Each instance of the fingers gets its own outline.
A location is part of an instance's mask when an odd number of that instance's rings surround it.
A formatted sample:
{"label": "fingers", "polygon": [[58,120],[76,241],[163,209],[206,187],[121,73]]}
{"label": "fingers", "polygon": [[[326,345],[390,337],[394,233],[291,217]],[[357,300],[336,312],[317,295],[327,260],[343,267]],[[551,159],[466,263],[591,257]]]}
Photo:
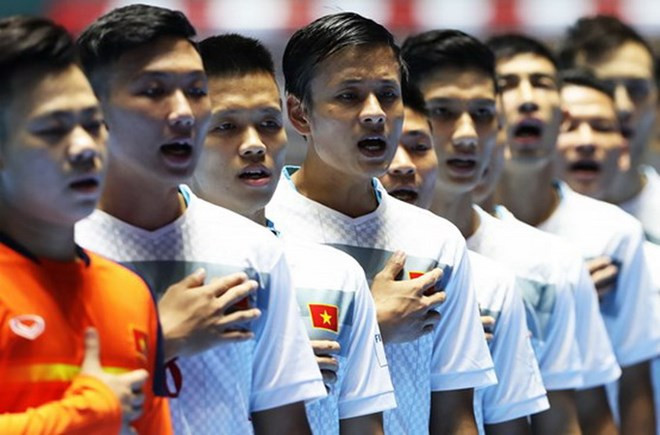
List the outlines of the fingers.
{"label": "fingers", "polygon": [[253,280],[246,280],[222,289],[219,295],[216,288],[212,290],[217,298],[217,310],[223,312],[232,307],[238,309],[252,308],[247,306],[237,307],[233,307],[238,303],[246,298],[258,289],[258,283]]}
{"label": "fingers", "polygon": [[220,277],[215,277],[211,279],[209,283],[206,287],[214,296],[219,297],[221,296],[234,287],[239,285],[243,283],[248,280],[248,276],[243,272],[238,272],[232,274]]}
{"label": "fingers", "polygon": [[491,316],[481,316],[481,320],[484,330],[490,330],[494,327],[495,319]]}
{"label": "fingers", "polygon": [[91,327],[86,329],[84,337],[84,341],[85,351],[81,368],[81,373],[101,372],[100,357],[100,343],[97,330]]}
{"label": "fingers", "polygon": [[429,308],[434,308],[439,306],[446,301],[446,293],[443,291],[438,291],[427,296],[423,296],[422,299]]}
{"label": "fingers", "polygon": [[199,268],[191,274],[187,276],[180,281],[171,286],[170,288],[174,287],[191,288],[202,286],[206,277],[206,273],[204,268]]}
{"label": "fingers", "polygon": [[237,342],[242,341],[246,341],[254,338],[254,333],[250,331],[242,330],[231,330],[229,331],[223,331],[220,335],[223,341]]}
{"label": "fingers", "polygon": [[232,313],[223,315],[215,325],[222,331],[229,329],[239,324],[243,324],[251,321],[257,318],[261,315],[261,311],[255,307],[251,309],[243,310],[236,311]]}
{"label": "fingers", "polygon": [[618,268],[616,265],[610,264],[593,272],[591,276],[597,288],[601,289],[599,288],[610,286],[615,283],[618,276]]}
{"label": "fingers", "polygon": [[435,285],[441,278],[443,274],[442,270],[438,268],[434,268],[434,269],[428,272],[423,275],[413,279],[412,281],[416,283],[419,286],[417,292],[418,296],[423,296],[427,290],[432,289]]}
{"label": "fingers", "polygon": [[587,266],[590,273],[591,274],[598,270],[608,266],[612,264],[612,262],[610,258],[606,256],[599,256],[586,261]]}
{"label": "fingers", "polygon": [[405,263],[405,254],[401,251],[396,251],[388,260],[384,268],[376,275],[389,280],[395,280],[398,275],[400,274],[404,267]]}
{"label": "fingers", "polygon": [[148,377],[148,372],[144,369],[138,369],[130,372],[119,375],[119,376],[129,387],[132,392],[141,391],[143,386],[146,381]]}
{"label": "fingers", "polygon": [[309,340],[316,355],[327,355],[338,354],[340,350],[340,345],[337,341],[329,340]]}

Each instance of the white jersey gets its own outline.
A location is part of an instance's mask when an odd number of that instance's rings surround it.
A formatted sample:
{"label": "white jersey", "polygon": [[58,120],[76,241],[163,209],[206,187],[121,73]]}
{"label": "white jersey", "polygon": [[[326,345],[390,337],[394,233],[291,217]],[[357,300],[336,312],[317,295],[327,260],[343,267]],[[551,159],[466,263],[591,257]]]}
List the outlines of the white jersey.
{"label": "white jersey", "polygon": [[533,245],[526,235],[511,225],[497,219],[475,206],[480,218],[480,224],[475,233],[467,239],[467,248],[505,265],[517,276],[516,286],[524,301],[527,317],[528,328],[531,334],[532,343],[541,371],[545,387],[548,391],[580,388],[584,384],[582,360],[576,336],[576,322],[575,299],[571,289],[565,283],[562,272],[555,263],[548,262],[543,250]]}
{"label": "white jersey", "polygon": [[250,324],[255,339],[238,343],[225,343],[195,356],[178,358],[177,362],[182,374],[182,382],[178,398],[169,401],[175,433],[210,433],[223,434],[252,433],[251,413],[326,396],[321,375],[299,315],[289,276],[289,271],[280,241],[266,229],[234,213],[197,198],[186,187],[180,189],[189,201],[184,214],[170,224],[153,231],[137,228],[99,210],[76,225],[76,241],[83,247],[126,265],[137,272],[159,296],[170,286],[201,267],[206,270],[206,280],[242,270],[259,283],[255,304],[261,311],[261,316]]}
{"label": "white jersey", "polygon": [[549,218],[538,226],[538,228],[563,237],[579,249],[583,257],[587,259],[605,255],[620,265],[618,280],[615,289],[603,298],[600,303],[600,310],[606,325],[619,364],[624,367],[648,360],[660,354],[660,329],[648,326],[660,324],[657,296],[653,290],[645,254],[642,247],[644,238],[641,226],[635,219],[615,206],[574,192],[565,183],[558,183],[560,202],[557,208]]}
{"label": "white jersey", "polygon": [[266,209],[267,217],[276,222],[284,234],[335,247],[352,255],[362,265],[369,281],[382,269],[394,251],[401,250],[407,255],[402,278],[408,279],[438,267],[444,269],[442,285],[447,293],[446,302],[440,306],[441,319],[433,334],[426,335],[412,342],[397,344],[386,344],[385,348],[397,402],[397,409],[383,413],[386,433],[424,433],[428,431],[431,391],[453,390],[486,386],[496,382],[492,361],[485,340],[479,317],[464,240],[456,228],[447,221],[419,208],[390,197],[378,181],[374,180],[375,193],[380,198],[377,210],[357,218],[352,218],[311,200],[300,194],[289,177],[290,168],[285,168],[272,201]]}
{"label": "white jersey", "polygon": [[549,409],[549,404],[537,361],[533,351],[527,326],[525,310],[522,298],[515,289],[515,275],[504,266],[470,250],[469,255],[474,274],[474,280],[481,316],[490,316],[494,318],[493,339],[488,344],[494,361],[498,384],[477,390],[474,396],[475,415],[480,433],[485,433],[483,425],[500,423],[531,415]]}
{"label": "white jersey", "polygon": [[647,239],[653,243],[660,244],[660,176],[653,167],[644,165],[640,168],[646,180],[646,183],[640,193],[633,198],[618,205],[624,210],[637,218],[642,224]]}
{"label": "white jersey", "polygon": [[[656,298],[660,298],[660,245],[655,244],[648,242],[644,242],[644,249],[651,274],[654,289],[656,294]],[[656,357],[652,362],[651,369],[654,393],[654,397],[656,417],[656,433],[660,435],[660,357]]]}
{"label": "white jersey", "polygon": [[397,407],[377,320],[375,306],[363,270],[355,260],[342,252],[326,246],[284,238],[284,245],[301,316],[311,340],[336,340],[340,345],[338,377],[327,398],[306,404],[307,414],[314,435],[339,433],[339,420],[377,413]]}
{"label": "white jersey", "polygon": [[597,292],[585,263],[578,250],[559,237],[539,230],[515,218],[513,214],[503,206],[496,206],[495,211],[498,218],[519,230],[530,247],[536,247],[542,254],[545,261],[554,263],[565,279],[565,283],[573,290],[576,306],[576,332],[583,365],[583,384],[580,389],[586,389],[608,384],[618,379],[621,373],[599,307]]}

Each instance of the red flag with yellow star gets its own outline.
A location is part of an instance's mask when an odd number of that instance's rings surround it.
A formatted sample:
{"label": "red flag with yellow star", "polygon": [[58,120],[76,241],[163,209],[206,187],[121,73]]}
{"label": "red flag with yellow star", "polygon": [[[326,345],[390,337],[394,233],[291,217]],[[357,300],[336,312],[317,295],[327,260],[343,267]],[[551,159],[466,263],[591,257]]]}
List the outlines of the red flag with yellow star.
{"label": "red flag with yellow star", "polygon": [[338,315],[338,307],[334,305],[322,304],[308,304],[312,325],[315,328],[325,329],[337,333],[339,328]]}
{"label": "red flag with yellow star", "polygon": [[140,355],[146,359],[148,356],[148,337],[146,333],[137,329],[133,329],[135,344],[136,349]]}

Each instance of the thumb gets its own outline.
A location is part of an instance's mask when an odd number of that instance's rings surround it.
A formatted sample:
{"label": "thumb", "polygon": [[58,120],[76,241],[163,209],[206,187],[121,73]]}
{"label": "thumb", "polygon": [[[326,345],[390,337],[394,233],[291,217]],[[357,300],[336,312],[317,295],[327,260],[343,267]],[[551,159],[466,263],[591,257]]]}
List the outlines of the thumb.
{"label": "thumb", "polygon": [[401,251],[397,251],[390,257],[382,270],[377,274],[381,277],[390,280],[395,280],[398,275],[400,274],[404,267],[405,263],[405,254]]}
{"label": "thumb", "polygon": [[132,390],[141,389],[148,377],[148,372],[144,369],[138,369],[127,373],[122,374],[120,377],[129,384]]}
{"label": "thumb", "polygon": [[84,339],[85,351],[81,368],[81,372],[84,373],[97,372],[101,370],[100,357],[100,343],[97,330],[92,327],[86,329]]}

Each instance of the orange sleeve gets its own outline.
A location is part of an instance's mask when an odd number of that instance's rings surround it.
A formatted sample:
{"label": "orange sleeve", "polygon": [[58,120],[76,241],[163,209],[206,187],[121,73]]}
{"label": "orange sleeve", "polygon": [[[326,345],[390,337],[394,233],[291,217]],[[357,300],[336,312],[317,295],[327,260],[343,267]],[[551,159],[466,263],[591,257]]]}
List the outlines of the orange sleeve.
{"label": "orange sleeve", "polygon": [[25,412],[17,413],[0,414],[0,433],[23,434],[117,434],[121,426],[121,414],[120,403],[109,388],[99,380],[90,376],[80,375],[74,379],[62,398],[34,408],[29,408]]}
{"label": "orange sleeve", "polygon": [[155,303],[151,297],[149,297],[149,341],[148,352],[149,382],[145,383],[145,404],[142,416],[132,424],[139,434],[151,435],[152,434],[163,434],[168,435],[173,433],[169,408],[169,403],[167,397],[156,397],[153,390],[159,390],[160,384],[165,382],[164,376],[160,372],[164,363],[161,346],[160,329]]}

